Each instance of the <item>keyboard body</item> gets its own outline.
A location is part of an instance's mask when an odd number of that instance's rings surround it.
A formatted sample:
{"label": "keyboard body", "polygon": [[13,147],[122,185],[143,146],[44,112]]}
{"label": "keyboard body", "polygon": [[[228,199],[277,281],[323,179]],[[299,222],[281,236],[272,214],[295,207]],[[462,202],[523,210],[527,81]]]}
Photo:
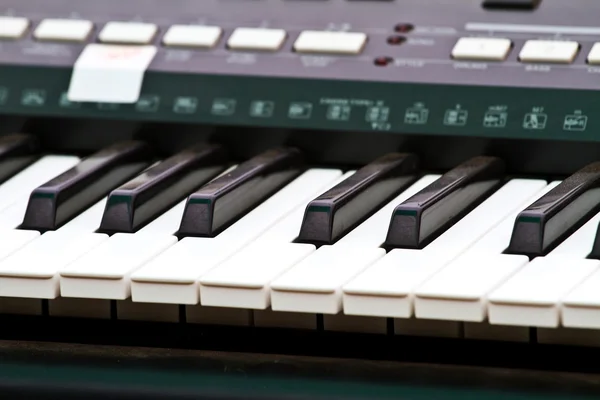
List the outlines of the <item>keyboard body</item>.
{"label": "keyboard body", "polygon": [[[375,133],[379,132],[544,140],[597,141],[598,119],[594,111],[598,102],[599,68],[585,63],[588,54],[600,36],[600,30],[594,28],[600,5],[583,0],[565,3],[559,0],[545,0],[535,11],[483,10],[480,0],[456,1],[452,0],[360,1],[335,0],[319,1],[283,0],[240,1],[234,0],[174,0],[168,4],[161,0],[105,1],[78,1],[6,0],[0,6],[0,14],[30,18],[32,26],[20,40],[3,42],[0,57],[0,113],[208,124]],[[150,44],[159,48],[147,71],[137,104],[73,104],[65,100],[74,64],[85,45],[98,41],[98,33],[108,21],[133,21],[155,23],[159,31]],[[297,53],[292,48],[300,33],[306,30],[359,32],[367,35],[367,42],[360,54],[348,55]],[[507,38],[514,46],[504,61],[497,62],[454,60],[450,56],[457,39],[469,36]],[[573,62],[565,64],[521,63],[518,58],[522,46],[529,39],[572,40],[581,45]],[[161,42],[170,25],[196,23],[221,27],[224,33],[212,49],[200,50],[166,47]],[[44,18],[67,18],[93,21],[94,29],[84,44],[34,40],[32,30]],[[239,27],[284,29],[288,36],[277,51],[262,52],[229,50],[227,44],[232,31]],[[390,58],[388,66],[376,66],[377,58]]]}
{"label": "keyboard body", "polygon": [[[533,11],[482,8],[480,0],[406,0],[384,1],[330,0],[52,0],[2,0],[0,16],[26,18],[30,24],[21,38],[0,41],[0,135],[16,132],[31,133],[39,139],[43,153],[85,156],[123,139],[135,139],[151,143],[158,151],[156,162],[192,143],[209,141],[224,145],[237,163],[275,146],[295,146],[306,154],[310,168],[356,170],[385,153],[398,150],[416,153],[421,159],[423,174],[445,172],[472,156],[489,155],[500,157],[507,163],[507,178],[562,180],[600,155],[598,103],[600,67],[586,61],[600,35],[597,25],[600,4],[586,0],[545,0]],[[419,395],[423,398],[441,398],[431,387],[474,386],[492,400],[498,387],[529,391],[533,385],[544,386],[543,394],[560,390],[568,396],[597,394],[598,368],[579,361],[600,355],[596,330],[544,325],[490,327],[489,323],[384,317],[334,315],[291,313],[290,320],[269,321],[269,310],[219,309],[203,317],[200,304],[142,303],[105,296],[101,298],[0,297],[1,389],[29,395],[91,396],[89,389],[130,398],[168,393],[171,398],[247,398],[244,393],[217,386],[192,387],[169,374],[189,367],[193,380],[206,372],[212,378],[221,371],[243,371],[262,385],[264,376],[276,375],[284,390],[274,383],[275,393],[256,392],[258,398],[286,398],[290,380],[320,375],[321,382],[307,380],[300,383],[346,398],[349,381],[366,384],[352,395],[369,397],[383,386],[396,388],[382,397]],[[131,102],[75,102],[67,100],[74,67],[85,47],[98,42],[102,28],[114,20],[156,24],[158,32],[147,45],[156,47],[156,54],[146,69],[138,100]],[[305,31],[363,33],[368,38],[361,52],[350,55],[300,53],[293,50],[298,37]],[[458,40],[469,37],[509,39],[512,47],[503,61],[456,60],[450,56]],[[180,23],[221,27],[222,35],[209,50],[167,46],[162,43],[169,28]],[[580,46],[570,63],[523,63],[518,56],[528,40],[571,41]],[[81,43],[36,40],[33,32],[47,18],[89,20],[94,24],[90,35]],[[286,36],[278,51],[231,50],[227,44],[236,28],[282,29]],[[90,371],[83,384],[70,386],[39,379],[37,360],[45,357],[48,364]],[[137,373],[117,394],[95,367],[107,366],[118,372],[122,362]],[[150,363],[157,383],[174,382],[178,389],[138,385],[135,380],[147,373]],[[480,384],[463,380],[485,365]],[[343,382],[340,386],[320,386],[323,376]],[[420,393],[413,385],[415,381],[432,383]],[[547,371],[539,376],[533,372],[520,376],[522,369]],[[279,370],[283,358],[269,354],[286,354],[285,370]],[[512,373],[491,368],[517,367]]]}

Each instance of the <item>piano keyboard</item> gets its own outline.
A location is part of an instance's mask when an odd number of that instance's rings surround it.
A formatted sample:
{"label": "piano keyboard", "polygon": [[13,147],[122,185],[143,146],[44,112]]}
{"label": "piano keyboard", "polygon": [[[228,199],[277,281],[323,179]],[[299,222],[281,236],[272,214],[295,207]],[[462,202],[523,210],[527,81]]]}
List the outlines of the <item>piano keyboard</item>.
{"label": "piano keyboard", "polygon": [[232,325],[389,333],[391,321],[395,333],[481,338],[483,328],[494,339],[521,340],[529,328],[594,330],[600,328],[600,297],[596,289],[600,276],[600,225],[599,163],[592,163],[560,181],[508,176],[501,158],[482,156],[469,159],[449,170],[433,174],[420,169],[418,154],[390,153],[350,170],[310,166],[300,150],[285,147],[273,148],[246,160],[233,160],[222,145],[197,144],[161,160],[147,143],[133,140],[116,143],[86,157],[40,153],[32,137],[18,134],[0,138],[0,217],[0,312],[10,314],[174,322]]}

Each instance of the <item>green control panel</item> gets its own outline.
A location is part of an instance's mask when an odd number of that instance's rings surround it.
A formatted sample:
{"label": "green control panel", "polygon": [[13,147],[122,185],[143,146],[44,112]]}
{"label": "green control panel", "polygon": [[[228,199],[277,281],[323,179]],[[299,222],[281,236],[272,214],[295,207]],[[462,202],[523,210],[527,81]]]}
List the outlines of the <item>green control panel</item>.
{"label": "green control panel", "polygon": [[600,141],[600,118],[597,111],[600,107],[600,94],[591,90],[546,89],[473,86],[344,81],[185,74],[147,73],[139,100],[134,104],[72,103],[67,98],[71,69],[2,66],[0,70],[0,114],[103,118],[145,121],[177,122],[328,130],[487,137],[494,138],[521,138],[553,140]]}

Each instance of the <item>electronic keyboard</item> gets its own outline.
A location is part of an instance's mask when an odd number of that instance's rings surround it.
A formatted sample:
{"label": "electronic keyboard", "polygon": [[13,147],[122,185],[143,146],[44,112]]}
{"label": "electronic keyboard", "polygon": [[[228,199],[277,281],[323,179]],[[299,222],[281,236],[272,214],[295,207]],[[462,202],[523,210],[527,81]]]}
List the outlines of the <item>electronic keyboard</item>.
{"label": "electronic keyboard", "polygon": [[[518,371],[553,370],[542,378],[526,377],[554,393],[557,387],[595,393],[595,366],[580,362],[600,352],[600,166],[596,108],[600,62],[600,5],[585,1],[535,0],[314,0],[184,0],[78,1],[4,0],[0,7],[0,346],[5,362],[25,363],[23,375],[39,386],[19,385],[0,372],[0,387],[39,397],[59,388],[31,376],[43,354],[60,365],[60,350],[75,365],[85,358],[101,365],[150,365],[161,370],[179,362],[210,374],[238,370],[261,374],[260,357],[271,367],[281,362],[277,355],[294,357],[282,375],[294,377],[294,371],[338,371],[340,380],[398,383],[401,375],[414,383],[439,375],[434,365],[450,365],[466,377],[477,366],[493,368],[477,377],[486,388],[491,376],[504,389],[499,368],[512,367],[509,386],[523,378]],[[412,363],[429,364],[426,371],[408,375]],[[202,398],[216,398],[212,384],[203,386]],[[377,360],[382,369],[374,373],[368,362]],[[352,359],[347,370],[338,359]]]}

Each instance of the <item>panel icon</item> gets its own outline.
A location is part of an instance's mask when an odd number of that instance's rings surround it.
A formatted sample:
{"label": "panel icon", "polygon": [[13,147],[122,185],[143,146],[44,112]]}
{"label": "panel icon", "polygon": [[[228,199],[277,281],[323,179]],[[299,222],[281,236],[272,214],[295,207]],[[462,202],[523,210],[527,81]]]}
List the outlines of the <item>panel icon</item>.
{"label": "panel icon", "polygon": [[587,126],[588,116],[583,115],[572,114],[574,115],[567,115],[564,120],[563,125],[563,129],[567,131],[584,131]]}

